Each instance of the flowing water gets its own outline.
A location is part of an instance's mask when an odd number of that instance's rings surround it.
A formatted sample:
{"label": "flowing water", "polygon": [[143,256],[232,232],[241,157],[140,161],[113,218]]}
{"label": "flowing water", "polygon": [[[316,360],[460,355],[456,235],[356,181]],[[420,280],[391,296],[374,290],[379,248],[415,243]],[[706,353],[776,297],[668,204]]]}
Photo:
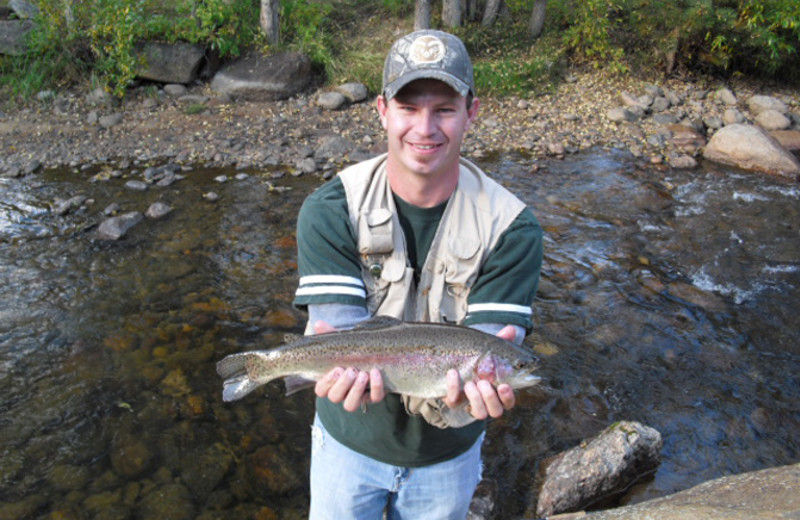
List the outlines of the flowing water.
{"label": "flowing water", "polygon": [[[125,180],[142,176],[133,169],[120,179],[92,180],[97,171],[49,171],[19,180],[0,181],[0,518],[301,518],[306,515],[308,450],[313,403],[310,391],[284,398],[282,384],[271,384],[240,402],[224,404],[214,363],[231,352],[278,345],[285,333],[302,331],[304,316],[290,306],[296,282],[294,223],[300,202],[320,181],[251,171],[248,178],[196,168],[173,186],[137,191],[124,187]],[[521,517],[535,497],[531,490],[540,460],[573,446],[618,420],[637,420],[662,432],[662,463],[654,474],[628,491],[622,504],[660,496],[720,476],[800,461],[800,328],[796,317],[800,309],[800,189],[796,183],[709,166],[689,173],[638,166],[624,154],[597,152],[537,167],[523,156],[495,157],[480,163],[533,208],[546,232],[545,261],[535,311],[536,333],[526,341],[542,356],[542,387],[521,392],[517,409],[490,424],[485,451],[487,482],[497,490],[497,518]],[[158,200],[173,206],[173,213],[160,220],[145,220],[116,243],[95,236],[103,208],[115,201],[124,211],[142,211]],[[86,195],[91,203],[61,217],[49,210],[55,199]],[[215,203],[202,197],[209,190],[221,195]]]}

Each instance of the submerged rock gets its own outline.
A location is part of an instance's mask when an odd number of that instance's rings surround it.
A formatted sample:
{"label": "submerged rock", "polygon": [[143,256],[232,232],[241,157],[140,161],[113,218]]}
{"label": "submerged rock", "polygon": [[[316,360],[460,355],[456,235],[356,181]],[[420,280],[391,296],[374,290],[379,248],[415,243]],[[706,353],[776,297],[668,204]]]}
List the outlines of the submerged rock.
{"label": "submerged rock", "polygon": [[120,240],[130,229],[143,220],[144,216],[139,212],[130,212],[119,216],[109,218],[99,225],[98,235],[101,239],[114,240]]}

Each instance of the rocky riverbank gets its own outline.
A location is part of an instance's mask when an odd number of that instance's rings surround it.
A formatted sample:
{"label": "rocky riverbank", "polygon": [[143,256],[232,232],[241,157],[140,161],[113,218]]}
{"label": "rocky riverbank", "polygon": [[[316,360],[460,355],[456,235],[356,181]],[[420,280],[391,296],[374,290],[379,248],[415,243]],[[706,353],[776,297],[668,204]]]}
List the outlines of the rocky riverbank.
{"label": "rocky riverbank", "polygon": [[[322,108],[318,102],[322,91],[313,91],[279,102],[240,102],[212,91],[206,83],[187,88],[177,85],[160,86],[152,85],[136,87],[121,103],[97,92],[43,92],[29,106],[0,109],[0,176],[21,176],[43,168],[68,166],[79,169],[100,166],[121,167],[164,163],[195,164],[243,169],[273,169],[296,174],[331,174],[340,165],[384,150],[384,138],[371,97],[336,110]],[[573,71],[551,92],[520,98],[483,98],[479,119],[465,142],[465,154],[476,157],[495,152],[522,151],[539,160],[559,157],[596,147],[624,148],[645,162],[685,168],[695,167],[710,136],[725,125],[739,123],[768,126],[787,135],[786,148],[797,150],[800,125],[800,93],[790,88],[742,82],[724,84],[710,79],[680,80],[613,78],[594,71]],[[773,98],[786,107],[777,122],[764,122],[747,101],[758,95]]]}

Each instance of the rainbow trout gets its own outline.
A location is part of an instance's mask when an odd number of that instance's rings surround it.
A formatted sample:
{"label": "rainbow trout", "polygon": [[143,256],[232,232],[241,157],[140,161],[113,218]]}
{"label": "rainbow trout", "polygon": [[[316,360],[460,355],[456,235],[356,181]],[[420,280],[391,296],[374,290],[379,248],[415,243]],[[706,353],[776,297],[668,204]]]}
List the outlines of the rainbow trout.
{"label": "rainbow trout", "polygon": [[536,385],[540,378],[531,374],[538,366],[538,361],[531,352],[496,336],[466,327],[445,324],[403,322],[389,317],[378,317],[368,321],[349,331],[303,337],[271,350],[252,351],[229,355],[217,363],[217,373],[224,378],[223,401],[238,400],[262,385],[277,378],[284,378],[288,395],[309,386],[336,366],[355,367],[364,372],[376,367],[381,370],[385,390],[414,397],[433,398],[446,396],[446,372],[452,368],[457,369],[463,381],[485,379],[496,385],[506,382],[515,389]]}

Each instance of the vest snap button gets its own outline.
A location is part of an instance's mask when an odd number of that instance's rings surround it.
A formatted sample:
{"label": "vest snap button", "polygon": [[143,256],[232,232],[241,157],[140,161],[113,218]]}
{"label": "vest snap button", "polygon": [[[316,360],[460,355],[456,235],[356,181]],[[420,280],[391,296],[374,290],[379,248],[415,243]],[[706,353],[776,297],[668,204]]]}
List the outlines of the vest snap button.
{"label": "vest snap button", "polygon": [[382,268],[381,264],[376,263],[369,266],[369,271],[372,276],[376,278],[380,277],[382,272]]}

